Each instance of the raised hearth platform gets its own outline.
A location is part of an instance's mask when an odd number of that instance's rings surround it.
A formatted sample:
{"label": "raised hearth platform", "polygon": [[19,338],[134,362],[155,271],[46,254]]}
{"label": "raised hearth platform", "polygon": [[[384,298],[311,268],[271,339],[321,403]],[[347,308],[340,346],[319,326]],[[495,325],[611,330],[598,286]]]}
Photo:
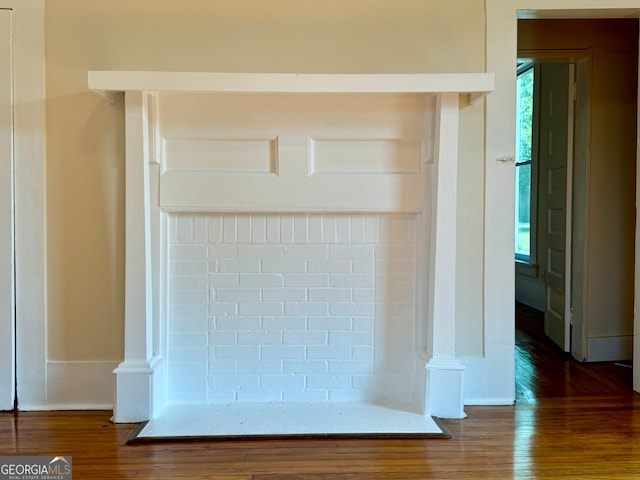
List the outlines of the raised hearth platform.
{"label": "raised hearth platform", "polygon": [[346,403],[249,403],[194,405],[173,405],[165,407],[157,417],[149,421],[130,443],[139,443],[172,440],[224,439],[240,437],[343,436],[402,436],[449,437],[432,417],[416,413],[405,407],[394,407],[352,402]]}

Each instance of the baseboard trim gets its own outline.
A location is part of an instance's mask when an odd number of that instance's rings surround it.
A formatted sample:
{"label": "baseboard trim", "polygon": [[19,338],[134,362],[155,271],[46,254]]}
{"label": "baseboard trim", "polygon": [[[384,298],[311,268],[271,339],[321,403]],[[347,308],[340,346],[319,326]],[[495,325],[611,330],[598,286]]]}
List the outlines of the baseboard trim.
{"label": "baseboard trim", "polygon": [[[113,371],[118,365],[117,361],[93,362],[59,361],[47,361],[47,406],[36,408],[44,410],[108,410],[113,409],[114,403],[115,379]],[[29,406],[18,405],[20,409],[29,410]]]}
{"label": "baseboard trim", "polygon": [[587,362],[605,362],[629,360],[633,359],[633,336],[617,336],[613,337],[593,337],[588,339],[587,344]]}
{"label": "baseboard trim", "polygon": [[30,412],[31,411],[44,411],[42,412],[51,411],[113,411],[113,402],[107,404],[76,404],[72,403],[61,405],[31,405],[19,406],[18,411]]}
{"label": "baseboard trim", "polygon": [[508,398],[493,398],[489,399],[481,398],[479,399],[471,398],[469,399],[465,399],[465,406],[506,406],[515,404],[515,400]]}
{"label": "baseboard trim", "polygon": [[514,344],[506,344],[501,348],[494,348],[491,356],[477,357],[462,357],[461,360],[466,369],[464,379],[464,405],[512,405],[515,400],[515,366],[513,359]]}

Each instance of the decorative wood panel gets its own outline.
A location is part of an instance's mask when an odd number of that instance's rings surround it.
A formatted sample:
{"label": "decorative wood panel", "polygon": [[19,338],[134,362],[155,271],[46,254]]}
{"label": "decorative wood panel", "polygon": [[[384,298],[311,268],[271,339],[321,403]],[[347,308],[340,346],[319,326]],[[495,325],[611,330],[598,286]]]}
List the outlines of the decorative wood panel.
{"label": "decorative wood panel", "polygon": [[275,139],[214,139],[198,140],[180,139],[164,141],[165,170],[207,171],[222,173],[242,173],[265,174],[275,173],[276,167],[277,144]]}
{"label": "decorative wood panel", "polygon": [[421,142],[417,139],[394,139],[386,140],[382,139],[366,140],[318,140],[312,139],[310,144],[311,156],[311,170],[313,175],[326,174],[351,174],[355,173],[368,174],[420,174]]}
{"label": "decorative wood panel", "polygon": [[430,94],[325,94],[321,95],[164,93],[157,96],[157,110],[151,118],[150,130],[160,136],[162,172],[160,183],[160,207],[168,211],[219,211],[252,212],[258,211],[407,212],[422,212],[422,163],[426,161],[427,121],[433,114]]}

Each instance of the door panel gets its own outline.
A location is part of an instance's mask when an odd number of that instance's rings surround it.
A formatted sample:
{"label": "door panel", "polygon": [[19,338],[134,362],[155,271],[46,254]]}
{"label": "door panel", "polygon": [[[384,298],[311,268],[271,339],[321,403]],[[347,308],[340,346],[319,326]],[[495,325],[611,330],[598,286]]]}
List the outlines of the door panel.
{"label": "door panel", "polygon": [[13,116],[12,93],[12,49],[11,10],[0,10],[0,226],[0,295],[0,410],[10,410],[14,407],[15,387],[15,322],[14,264],[13,179]]}
{"label": "door panel", "polygon": [[543,214],[543,226],[545,238],[545,249],[544,253],[546,301],[545,318],[545,334],[561,348],[565,351],[570,351],[569,316],[566,285],[568,278],[567,261],[569,257],[567,246],[567,211],[568,157],[570,153],[571,136],[570,119],[570,82],[572,78],[571,66],[563,63],[543,63],[540,67],[540,124],[539,137],[540,193],[543,197],[540,205],[544,205]]}

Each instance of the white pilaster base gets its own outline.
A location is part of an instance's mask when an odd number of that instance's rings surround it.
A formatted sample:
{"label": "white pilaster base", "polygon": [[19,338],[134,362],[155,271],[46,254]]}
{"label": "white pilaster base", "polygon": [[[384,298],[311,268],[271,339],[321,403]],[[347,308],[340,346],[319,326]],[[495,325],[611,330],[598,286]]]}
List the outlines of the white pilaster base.
{"label": "white pilaster base", "polygon": [[116,423],[130,423],[146,421],[152,418],[161,410],[164,405],[159,399],[165,397],[161,392],[158,396],[159,386],[163,384],[160,373],[162,360],[156,356],[150,362],[122,362],[113,372],[116,376],[116,401],[112,420]]}
{"label": "white pilaster base", "polygon": [[465,368],[459,360],[454,358],[433,358],[426,364],[426,414],[429,415],[442,418],[465,418],[463,395],[463,376]]}

